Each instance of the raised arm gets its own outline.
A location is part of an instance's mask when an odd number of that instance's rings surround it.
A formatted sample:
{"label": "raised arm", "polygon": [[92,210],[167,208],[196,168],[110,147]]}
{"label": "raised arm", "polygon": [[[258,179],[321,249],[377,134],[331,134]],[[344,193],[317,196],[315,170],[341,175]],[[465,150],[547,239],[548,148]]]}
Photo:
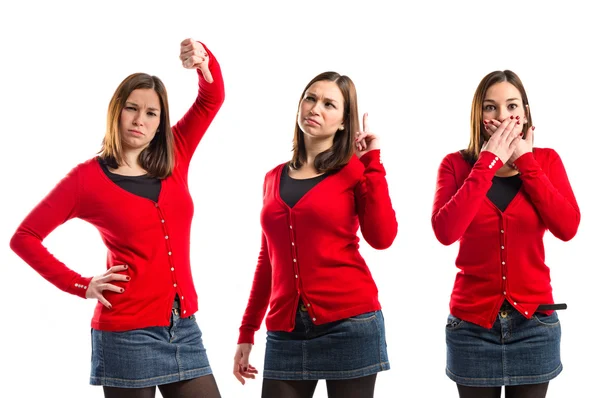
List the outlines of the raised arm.
{"label": "raised arm", "polygon": [[572,239],[576,234],[580,221],[580,211],[571,187],[562,161],[558,154],[553,149],[545,149],[548,153],[548,173],[544,171],[532,153],[528,152],[516,159],[515,164],[520,172],[524,190],[527,193],[550,232],[558,238],[564,241]]}
{"label": "raised arm", "polygon": [[360,159],[365,167],[363,177],[356,190],[356,202],[358,215],[362,234],[365,240],[375,249],[386,249],[392,244],[397,234],[398,226],[394,209],[393,209],[386,179],[386,172],[380,160],[380,150],[376,149],[365,153]]}
{"label": "raised arm", "polygon": [[189,163],[198,145],[220,108],[224,100],[224,85],[219,63],[210,50],[201,43],[187,38],[181,44],[181,51],[180,58],[184,67],[190,69],[196,69],[199,81],[199,88],[197,97],[190,109],[185,114],[172,128],[174,136],[176,150],[179,155],[178,161]]}

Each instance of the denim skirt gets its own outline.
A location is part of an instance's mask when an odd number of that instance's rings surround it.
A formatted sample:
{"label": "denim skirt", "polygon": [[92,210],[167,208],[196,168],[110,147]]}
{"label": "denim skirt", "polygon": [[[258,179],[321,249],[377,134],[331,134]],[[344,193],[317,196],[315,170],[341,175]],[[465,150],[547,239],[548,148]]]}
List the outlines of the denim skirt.
{"label": "denim skirt", "polygon": [[378,372],[390,369],[388,358],[383,315],[381,311],[370,312],[349,318],[321,325],[313,324],[309,314],[301,304],[296,314],[295,328],[292,332],[268,331],[267,335],[263,377],[267,379],[284,380],[312,380],[327,379],[334,380],[358,378],[374,374]]}
{"label": "denim skirt", "polygon": [[561,328],[556,311],[549,315],[537,312],[528,320],[505,301],[492,328],[488,329],[449,315],[446,328],[447,358],[446,373],[450,379],[461,385],[479,387],[511,386],[516,385],[545,383],[557,376],[562,370],[560,351]]}
{"label": "denim skirt", "polygon": [[180,318],[178,309],[172,309],[170,327],[151,327],[121,332],[109,332],[92,329],[92,358],[90,384],[124,388],[141,388],[171,383],[201,377],[212,373],[202,340],[202,336],[194,315],[186,318]]}

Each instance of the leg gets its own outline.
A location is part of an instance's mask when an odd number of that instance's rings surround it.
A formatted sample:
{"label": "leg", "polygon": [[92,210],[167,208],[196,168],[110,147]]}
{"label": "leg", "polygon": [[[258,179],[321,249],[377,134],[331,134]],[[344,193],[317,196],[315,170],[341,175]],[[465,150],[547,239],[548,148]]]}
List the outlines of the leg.
{"label": "leg", "polygon": [[549,382],[545,382],[547,383],[524,385],[514,386],[507,386],[505,392],[506,398],[545,398],[546,394],[548,388]]}
{"label": "leg", "polygon": [[122,388],[108,387],[104,386],[103,389],[105,398],[154,398],[156,389],[155,387],[139,388]]}
{"label": "leg", "polygon": [[203,376],[188,380],[158,386],[161,393],[164,398],[220,398],[221,396],[217,386],[216,381],[213,375],[209,374],[210,375]]}
{"label": "leg", "polygon": [[373,398],[375,385],[377,374],[371,375],[353,379],[341,380],[327,380],[327,389],[329,398]]}
{"label": "leg", "polygon": [[475,387],[465,386],[457,384],[458,389],[460,398],[501,398],[501,387]]}
{"label": "leg", "polygon": [[291,398],[312,398],[318,381],[316,380],[283,380],[263,379],[262,398],[276,398],[280,397]]}

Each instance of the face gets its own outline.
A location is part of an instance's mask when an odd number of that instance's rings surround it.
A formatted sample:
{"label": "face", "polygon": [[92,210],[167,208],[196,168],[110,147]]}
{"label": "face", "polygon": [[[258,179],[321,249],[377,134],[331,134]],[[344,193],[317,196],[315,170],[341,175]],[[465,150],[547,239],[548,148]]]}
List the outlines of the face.
{"label": "face", "polygon": [[488,88],[483,101],[483,118],[488,120],[493,119],[497,120],[501,122],[512,116],[519,116],[523,123],[527,122],[526,117],[526,109],[523,103],[521,95],[518,89],[510,83],[505,81],[494,84]]}
{"label": "face", "polygon": [[300,103],[297,122],[304,134],[316,138],[332,138],[339,129],[343,128],[344,106],[344,99],[341,91],[335,82],[329,81],[318,81],[311,85],[306,91]]}
{"label": "face", "polygon": [[144,149],[153,139],[160,124],[160,115],[161,109],[158,94],[152,89],[135,89],[128,97],[121,112],[119,123],[119,130],[124,148],[129,149]]}

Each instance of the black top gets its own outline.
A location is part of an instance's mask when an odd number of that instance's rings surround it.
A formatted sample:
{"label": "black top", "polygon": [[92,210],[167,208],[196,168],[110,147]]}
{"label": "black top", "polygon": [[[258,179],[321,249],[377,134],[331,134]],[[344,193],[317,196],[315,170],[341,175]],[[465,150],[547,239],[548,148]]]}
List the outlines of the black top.
{"label": "black top", "polygon": [[161,187],[161,179],[150,177],[146,175],[138,176],[126,176],[113,173],[108,170],[108,166],[104,160],[99,159],[99,162],[104,173],[116,184],[123,189],[131,193],[151,200],[157,203]]}
{"label": "black top", "polygon": [[501,177],[493,176],[493,183],[491,187],[487,192],[487,196],[500,211],[505,211],[508,206],[521,188],[522,182],[518,174],[510,177]]}
{"label": "black top", "polygon": [[287,164],[281,174],[280,185],[280,197],[290,208],[294,206],[306,193],[329,175],[329,172],[312,178],[304,179],[294,179],[289,176],[289,167]]}

